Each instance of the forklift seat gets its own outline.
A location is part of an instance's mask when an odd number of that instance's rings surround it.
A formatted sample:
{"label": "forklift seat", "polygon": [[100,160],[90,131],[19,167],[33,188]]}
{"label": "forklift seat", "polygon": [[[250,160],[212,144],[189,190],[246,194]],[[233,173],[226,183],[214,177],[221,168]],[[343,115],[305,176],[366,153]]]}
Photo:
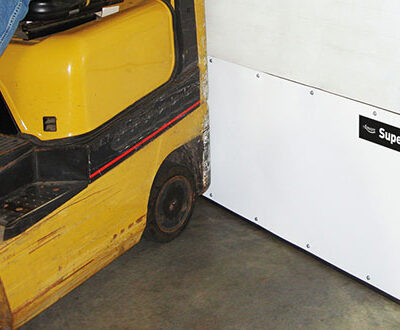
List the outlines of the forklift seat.
{"label": "forklift seat", "polygon": [[79,13],[92,12],[97,10],[101,10],[102,7],[110,5],[115,3],[122,2],[122,0],[51,0],[32,0],[30,4],[29,11],[25,19],[25,20],[30,21],[46,21],[63,19]]}
{"label": "forklift seat", "polygon": [[40,20],[51,20],[60,18],[68,16],[70,12],[86,5],[86,0],[35,0],[31,1],[27,19],[35,21]]}

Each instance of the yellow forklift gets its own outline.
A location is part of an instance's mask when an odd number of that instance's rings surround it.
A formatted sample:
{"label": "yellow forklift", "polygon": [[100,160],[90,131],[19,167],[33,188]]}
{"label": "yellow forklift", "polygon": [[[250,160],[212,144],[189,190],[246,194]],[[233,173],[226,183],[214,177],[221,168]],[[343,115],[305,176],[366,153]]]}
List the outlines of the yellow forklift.
{"label": "yellow forklift", "polygon": [[32,0],[28,14],[20,24],[16,34],[0,61],[0,329],[19,327],[66,294],[139,241],[142,235],[159,242],[167,242],[177,237],[188,224],[196,197],[206,190],[209,184],[208,124],[204,4],[202,0]]}

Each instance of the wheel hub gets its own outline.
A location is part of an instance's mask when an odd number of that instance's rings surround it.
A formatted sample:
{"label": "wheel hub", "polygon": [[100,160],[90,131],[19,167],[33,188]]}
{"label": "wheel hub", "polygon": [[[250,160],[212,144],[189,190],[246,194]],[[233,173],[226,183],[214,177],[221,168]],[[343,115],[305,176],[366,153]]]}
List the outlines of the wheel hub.
{"label": "wheel hub", "polygon": [[178,176],[172,178],[165,183],[161,190],[156,203],[156,220],[158,225],[161,230],[167,233],[171,233],[179,229],[185,221],[187,215],[191,208],[193,194],[190,183],[184,176]]}

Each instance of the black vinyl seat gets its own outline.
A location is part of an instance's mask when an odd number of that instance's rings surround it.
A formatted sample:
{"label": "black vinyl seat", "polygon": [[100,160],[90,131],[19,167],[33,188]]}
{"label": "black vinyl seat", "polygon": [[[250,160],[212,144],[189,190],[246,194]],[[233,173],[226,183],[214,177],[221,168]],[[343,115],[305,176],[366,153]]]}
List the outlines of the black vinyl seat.
{"label": "black vinyl seat", "polygon": [[97,10],[101,10],[102,7],[115,3],[122,2],[121,0],[89,0],[91,1],[83,0],[32,0],[30,4],[29,12],[25,19],[25,20],[30,21],[46,21],[63,19],[68,17],[87,12],[93,12]]}
{"label": "black vinyl seat", "polygon": [[68,16],[70,12],[85,6],[86,4],[86,0],[33,0],[30,4],[29,12],[27,18],[27,19],[32,20],[50,20],[62,18]]}
{"label": "black vinyl seat", "polygon": [[[67,30],[97,19],[96,13],[102,10],[103,7],[118,4],[125,0],[31,0],[28,14],[20,24],[16,33],[16,37],[26,40],[31,40]],[[1,1],[9,1],[7,0],[0,0]]]}

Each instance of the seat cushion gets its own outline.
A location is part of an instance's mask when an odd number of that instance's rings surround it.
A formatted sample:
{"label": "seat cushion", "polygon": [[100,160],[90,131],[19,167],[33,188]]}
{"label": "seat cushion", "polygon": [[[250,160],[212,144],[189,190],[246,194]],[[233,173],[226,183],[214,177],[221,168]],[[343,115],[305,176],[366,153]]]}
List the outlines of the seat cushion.
{"label": "seat cushion", "polygon": [[85,0],[31,0],[30,6],[28,14],[26,19],[35,21],[40,20],[51,20],[66,17],[70,14],[70,12],[86,5],[87,1]]}

